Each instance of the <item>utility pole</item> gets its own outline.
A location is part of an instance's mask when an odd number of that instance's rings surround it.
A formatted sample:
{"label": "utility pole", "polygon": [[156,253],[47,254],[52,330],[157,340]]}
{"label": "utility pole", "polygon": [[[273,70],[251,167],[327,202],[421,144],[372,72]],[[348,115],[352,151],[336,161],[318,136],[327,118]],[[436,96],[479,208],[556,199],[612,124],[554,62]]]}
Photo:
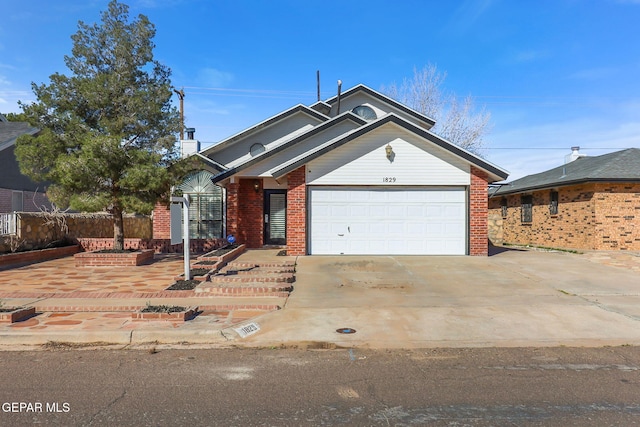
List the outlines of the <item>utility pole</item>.
{"label": "utility pole", "polygon": [[180,136],[180,140],[184,140],[184,130],[185,126],[184,119],[184,98],[185,94],[183,88],[181,88],[178,92],[177,88],[172,90],[178,95],[180,103],[180,117],[181,123]]}

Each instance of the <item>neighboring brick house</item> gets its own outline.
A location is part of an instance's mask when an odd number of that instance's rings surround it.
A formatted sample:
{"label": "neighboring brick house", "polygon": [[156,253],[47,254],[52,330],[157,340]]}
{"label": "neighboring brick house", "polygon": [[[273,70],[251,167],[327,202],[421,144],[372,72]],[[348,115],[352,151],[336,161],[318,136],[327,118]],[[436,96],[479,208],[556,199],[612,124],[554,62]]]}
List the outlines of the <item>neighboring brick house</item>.
{"label": "neighboring brick house", "polygon": [[31,212],[37,212],[43,207],[51,207],[45,194],[46,184],[36,183],[21,173],[14,151],[17,138],[24,134],[34,135],[39,131],[25,122],[10,122],[0,113],[0,213],[7,213],[16,211]]}
{"label": "neighboring brick house", "polygon": [[[431,119],[363,85],[359,85],[337,96],[308,106],[298,105],[197,153],[203,160],[210,163],[211,182],[223,189],[223,207],[212,215],[205,209],[198,214],[222,219],[221,236],[232,235],[250,248],[285,247],[289,255],[356,254],[488,255],[487,218],[488,184],[506,179],[506,171],[428,131],[436,123]],[[155,227],[154,236],[166,235],[166,225]],[[167,211],[156,210],[155,218],[166,217]]]}
{"label": "neighboring brick house", "polygon": [[600,156],[588,157],[579,154],[578,147],[573,147],[573,153],[567,157],[568,163],[544,172],[527,176],[500,187],[495,192],[491,191],[489,205],[490,238],[493,243],[527,245],[568,249],[601,250],[640,250],[640,149],[632,148]]}

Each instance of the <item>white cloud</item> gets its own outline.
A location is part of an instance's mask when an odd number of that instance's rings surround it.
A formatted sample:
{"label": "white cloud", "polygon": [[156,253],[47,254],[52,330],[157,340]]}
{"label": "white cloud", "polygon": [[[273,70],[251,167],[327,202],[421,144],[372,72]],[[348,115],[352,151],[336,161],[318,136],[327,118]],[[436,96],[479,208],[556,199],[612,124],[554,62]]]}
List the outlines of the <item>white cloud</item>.
{"label": "white cloud", "polygon": [[494,0],[465,0],[455,11],[450,20],[446,28],[454,31],[458,33],[463,33],[477,21],[494,2]]}
{"label": "white cloud", "polygon": [[223,71],[212,68],[205,68],[198,71],[197,80],[198,84],[209,88],[213,88],[226,87],[233,82],[235,78],[233,74],[228,72]]}
{"label": "white cloud", "polygon": [[610,67],[598,67],[600,68],[595,68],[580,70],[568,76],[573,79],[586,80],[594,80],[609,79],[616,74],[618,70],[614,68]]}
{"label": "white cloud", "polygon": [[549,58],[550,54],[546,51],[526,50],[522,51],[516,52],[513,58],[514,61],[520,63],[526,63],[533,62]]}

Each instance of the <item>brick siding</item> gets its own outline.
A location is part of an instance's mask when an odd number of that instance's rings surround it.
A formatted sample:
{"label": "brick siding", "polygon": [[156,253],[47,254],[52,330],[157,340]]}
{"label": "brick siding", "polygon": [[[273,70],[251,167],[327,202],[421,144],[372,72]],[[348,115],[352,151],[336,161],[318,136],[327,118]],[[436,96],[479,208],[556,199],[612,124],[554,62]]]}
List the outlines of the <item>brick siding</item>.
{"label": "brick siding", "polygon": [[287,175],[288,184],[287,201],[287,255],[306,255],[306,185],[305,181],[306,171],[306,167],[302,166]]}
{"label": "brick siding", "polygon": [[551,197],[551,190],[543,190],[527,193],[533,196],[532,223],[521,223],[521,194],[506,196],[508,209],[506,218],[502,217],[500,204],[502,197],[492,197],[489,203],[489,214],[492,219],[502,218],[502,226],[502,230],[492,230],[492,240],[501,233],[503,242],[507,244],[529,245],[567,249],[588,250],[640,250],[640,229],[638,225],[640,216],[640,184],[608,183],[597,184],[588,183],[558,188],[558,215],[551,215],[549,208]]}

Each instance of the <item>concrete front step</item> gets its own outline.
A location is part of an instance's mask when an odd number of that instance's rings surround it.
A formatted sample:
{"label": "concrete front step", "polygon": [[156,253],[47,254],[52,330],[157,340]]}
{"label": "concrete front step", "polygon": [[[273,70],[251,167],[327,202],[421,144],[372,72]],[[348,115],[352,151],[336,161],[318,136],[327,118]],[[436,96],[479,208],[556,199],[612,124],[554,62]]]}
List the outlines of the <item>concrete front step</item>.
{"label": "concrete front step", "polygon": [[264,272],[261,274],[217,274],[210,277],[211,282],[216,284],[225,283],[233,284],[240,283],[246,283],[250,282],[255,283],[292,283],[296,280],[294,274],[290,273],[277,273],[271,274]]}
{"label": "concrete front step", "polygon": [[295,267],[285,266],[280,267],[257,267],[237,268],[233,267],[233,268],[226,267],[220,270],[220,273],[230,275],[257,275],[262,274],[291,273],[295,273]]}
{"label": "concrete front step", "polygon": [[266,267],[293,267],[295,270],[295,261],[269,262],[263,262],[255,263],[257,262],[252,262],[232,261],[227,264],[227,267],[235,269],[257,267],[261,268]]}
{"label": "concrete front step", "polygon": [[195,290],[196,294],[200,295],[204,294],[220,296],[236,296],[273,297],[286,298],[292,290],[291,285],[280,285],[264,286],[264,284],[258,283],[246,283],[240,286],[223,286],[210,282],[205,282],[197,287]]}

